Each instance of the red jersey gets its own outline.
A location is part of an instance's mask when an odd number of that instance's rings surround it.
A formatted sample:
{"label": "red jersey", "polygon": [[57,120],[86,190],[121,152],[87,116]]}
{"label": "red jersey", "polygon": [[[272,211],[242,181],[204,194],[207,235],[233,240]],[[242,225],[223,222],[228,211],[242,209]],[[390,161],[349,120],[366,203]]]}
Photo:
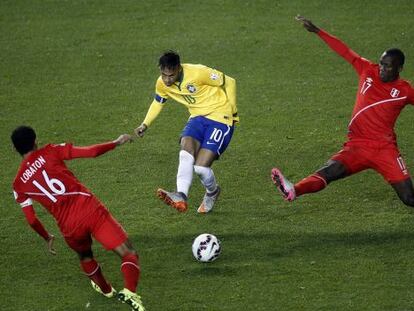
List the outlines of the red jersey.
{"label": "red jersey", "polygon": [[106,152],[116,147],[115,143],[111,142],[103,144],[86,147],[75,147],[71,144],[66,144],[54,145],[50,144],[31,153],[23,160],[13,183],[13,188],[16,201],[23,207],[32,206],[32,199],[38,202],[42,205],[53,215],[62,231],[64,232],[75,227],[81,221],[93,213],[101,204],[89,204],[99,202],[95,196],[83,185],[79,182],[72,172],[65,165],[64,160],[69,160],[74,158],[89,157],[94,157]]}
{"label": "red jersey", "polygon": [[414,104],[414,90],[408,81],[399,78],[391,82],[382,82],[379,75],[379,65],[373,63],[368,60],[363,58],[349,48],[340,40],[324,31],[320,30],[318,34],[328,45],[332,49],[352,65],[356,71],[359,77],[359,86],[351,119],[348,126],[348,135],[349,139],[366,139],[381,142],[389,142],[396,143],[396,136],[394,130],[395,123],[402,109],[408,104]]}

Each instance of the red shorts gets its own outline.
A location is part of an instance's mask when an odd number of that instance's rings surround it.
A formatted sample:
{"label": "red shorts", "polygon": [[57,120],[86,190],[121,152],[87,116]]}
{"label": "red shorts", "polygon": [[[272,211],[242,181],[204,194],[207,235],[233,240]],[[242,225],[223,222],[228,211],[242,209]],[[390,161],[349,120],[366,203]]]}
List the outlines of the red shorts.
{"label": "red shorts", "polygon": [[352,140],[345,143],[343,149],[333,156],[331,159],[340,162],[345,165],[349,174],[351,175],[366,169],[373,169],[383,176],[386,181],[391,184],[403,181],[410,177],[409,173],[396,145],[392,143],[383,143],[371,141],[352,141]]}
{"label": "red shorts", "polygon": [[69,235],[64,237],[68,245],[77,252],[85,252],[90,250],[92,245],[92,235],[106,250],[112,250],[126,241],[128,237],[125,231],[122,227],[102,204],[93,214],[86,219]]}

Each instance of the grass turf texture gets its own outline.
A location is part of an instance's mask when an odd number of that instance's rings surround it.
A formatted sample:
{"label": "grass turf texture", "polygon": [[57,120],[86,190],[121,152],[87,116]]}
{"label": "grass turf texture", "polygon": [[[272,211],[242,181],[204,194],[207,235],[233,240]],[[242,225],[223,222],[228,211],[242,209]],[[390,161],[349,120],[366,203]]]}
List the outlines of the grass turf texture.
{"label": "grass turf texture", "polygon": [[[127,310],[126,306],[97,295],[80,271],[76,255],[68,249],[49,215],[37,205],[35,210],[48,229],[57,235],[57,257],[48,256],[43,241],[26,225],[21,212],[13,200],[10,185],[21,159],[10,148],[9,133],[19,124],[30,124],[38,131],[39,143],[71,141],[81,146],[116,138],[121,132],[131,132],[143,118],[151,100],[158,71],[156,65],[159,54],[166,49],[178,49],[184,62],[201,63],[218,68],[238,81],[238,103],[241,120],[228,151],[213,167],[223,192],[214,213],[204,216],[194,212],[204,192],[196,178],[191,192],[190,211],[183,216],[163,205],[154,195],[158,186],[174,189],[178,154],[177,138],[188,117],[186,110],[171,101],[143,139],[94,160],[76,160],[69,163],[70,168],[104,203],[124,226],[141,256],[142,275],[139,291],[148,310],[238,310],[244,308],[261,310],[413,310],[413,304],[414,213],[401,204],[389,186],[375,173],[365,172],[334,184],[320,194],[304,197],[292,204],[285,203],[271,185],[269,176],[271,167],[278,164],[291,180],[297,180],[312,172],[342,146],[355,97],[357,79],[351,67],[328,49],[320,39],[304,30],[293,18],[298,12],[310,18],[319,26],[336,35],[366,58],[377,60],[384,49],[399,46],[407,55],[404,77],[413,79],[414,45],[412,38],[414,4],[408,1],[248,1],[146,1],[0,1],[0,122],[1,198],[0,310]],[[214,233],[222,240],[222,256],[212,264],[199,264],[191,256],[191,240],[204,231]],[[414,168],[413,121],[414,109],[407,108],[396,125],[401,150],[409,167]],[[95,253],[107,277],[118,290],[123,286],[117,256],[95,245]]]}

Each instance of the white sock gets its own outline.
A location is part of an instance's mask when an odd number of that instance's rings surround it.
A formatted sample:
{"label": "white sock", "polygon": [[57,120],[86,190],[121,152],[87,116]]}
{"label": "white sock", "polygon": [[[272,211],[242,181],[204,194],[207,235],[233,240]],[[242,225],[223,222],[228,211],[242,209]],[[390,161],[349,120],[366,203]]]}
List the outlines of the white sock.
{"label": "white sock", "polygon": [[182,149],[179,153],[179,163],[176,182],[177,184],[177,192],[181,192],[188,196],[188,193],[192,182],[193,176],[193,171],[194,157],[188,152]]}
{"label": "white sock", "polygon": [[213,170],[209,167],[205,167],[196,165],[194,165],[194,169],[196,173],[200,178],[202,184],[203,184],[206,189],[207,193],[212,193],[217,190],[217,185]]}

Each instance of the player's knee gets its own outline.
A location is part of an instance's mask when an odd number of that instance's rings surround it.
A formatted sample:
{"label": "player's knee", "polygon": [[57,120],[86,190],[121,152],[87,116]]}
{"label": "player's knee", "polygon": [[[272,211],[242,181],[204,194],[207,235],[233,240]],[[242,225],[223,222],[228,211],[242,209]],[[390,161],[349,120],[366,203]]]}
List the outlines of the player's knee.
{"label": "player's knee", "polygon": [[199,148],[200,143],[191,137],[189,137],[185,136],[187,137],[182,137],[180,142],[181,150],[186,152],[190,154],[194,159],[195,157],[195,155]]}
{"label": "player's knee", "polygon": [[93,258],[93,254],[92,250],[87,250],[89,251],[77,252],[77,253],[79,257],[80,261],[89,260]]}
{"label": "player's knee", "polygon": [[134,250],[127,250],[119,257],[124,258],[138,258],[138,253]]}
{"label": "player's knee", "polygon": [[346,177],[348,173],[347,174],[347,169],[343,164],[338,161],[333,160],[329,160],[322,168],[317,171],[317,175],[318,173],[326,182],[328,184],[333,181]]}
{"label": "player's knee", "polygon": [[138,260],[139,256],[138,253],[134,250],[130,251],[125,252],[124,256],[122,256],[122,258],[129,257],[133,258],[137,258]]}
{"label": "player's knee", "polygon": [[137,253],[132,244],[129,240],[126,240],[126,241],[114,249],[113,251],[116,253],[121,257],[123,257],[129,255],[137,255]]}
{"label": "player's knee", "polygon": [[180,162],[182,161],[190,163],[194,163],[194,152],[192,152],[192,153],[186,150],[181,150],[179,153],[179,158]]}
{"label": "player's knee", "polygon": [[136,250],[133,248],[127,248],[129,249],[125,252],[127,255],[131,255],[136,256],[138,255]]}
{"label": "player's knee", "polygon": [[129,239],[128,240],[127,239],[123,245],[123,250],[124,254],[127,254],[136,255],[137,253],[135,249]]}
{"label": "player's knee", "polygon": [[407,194],[400,196],[401,201],[406,205],[412,207],[414,207],[414,195],[410,194]]}

